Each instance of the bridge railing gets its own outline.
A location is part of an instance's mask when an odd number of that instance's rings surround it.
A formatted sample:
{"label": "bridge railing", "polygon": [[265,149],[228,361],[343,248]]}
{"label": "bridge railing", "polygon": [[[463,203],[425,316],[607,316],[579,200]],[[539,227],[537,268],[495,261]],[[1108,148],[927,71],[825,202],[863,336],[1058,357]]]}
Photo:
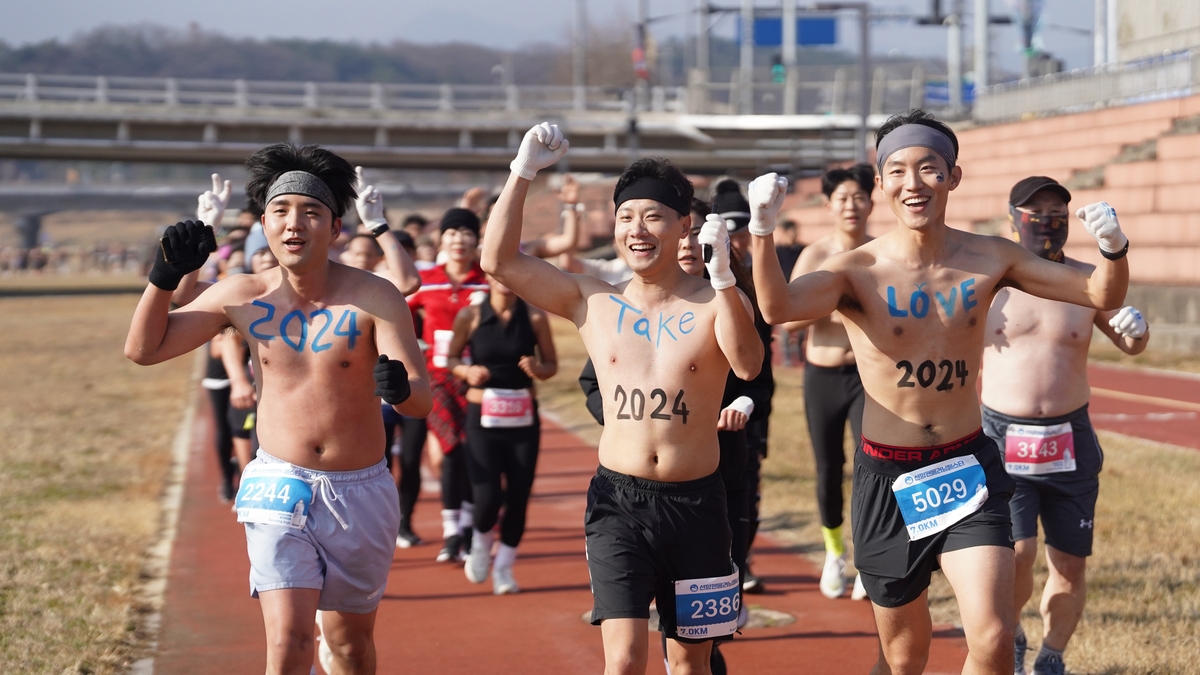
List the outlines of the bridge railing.
{"label": "bridge railing", "polygon": [[1189,95],[1200,90],[1200,48],[1123,64],[1110,64],[993,86],[983,90],[977,97],[973,113],[975,119],[982,122],[996,122],[1017,119],[1026,114],[1048,114],[1067,113]]}
{"label": "bridge railing", "polygon": [[[255,108],[323,108],[373,110],[463,110],[620,111],[631,105],[632,91],[621,87],[522,86],[303,82],[52,75],[0,73],[0,100],[36,102],[45,101],[97,104],[131,104],[175,106],[223,106]],[[686,88],[653,87],[643,108],[666,111],[686,111]]]}

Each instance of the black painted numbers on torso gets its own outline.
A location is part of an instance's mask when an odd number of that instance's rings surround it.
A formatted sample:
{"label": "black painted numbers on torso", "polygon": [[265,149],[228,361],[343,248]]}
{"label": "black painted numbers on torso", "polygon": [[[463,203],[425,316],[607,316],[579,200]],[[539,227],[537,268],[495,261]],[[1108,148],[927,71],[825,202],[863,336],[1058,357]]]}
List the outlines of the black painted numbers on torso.
{"label": "black painted numbers on torso", "polygon": [[689,411],[684,400],[684,391],[679,389],[669,412],[665,412],[668,400],[668,395],[663,389],[655,388],[649,393],[649,402],[653,407],[647,416],[647,394],[637,387],[627,391],[623,386],[617,385],[614,394],[614,400],[618,405],[617,419],[638,421],[651,420],[671,421],[675,415],[680,418],[683,424],[687,423]]}
{"label": "black painted numbers on torso", "polygon": [[[249,324],[248,331],[251,337],[263,342],[279,339],[296,352],[303,352],[306,348],[317,354],[333,348],[333,339],[345,337],[347,349],[354,350],[361,332],[357,326],[357,311],[349,309],[341,310],[340,316],[335,320],[334,313],[328,309],[319,309],[307,314],[299,309],[289,312],[275,322],[277,311],[275,305],[259,300],[254,300],[251,305],[265,310],[265,314]],[[295,333],[297,328],[299,332],[298,338]]]}
{"label": "black painted numbers on torso", "polygon": [[940,361],[924,360],[915,366],[909,360],[902,360],[896,363],[896,368],[902,372],[900,379],[897,383],[897,388],[933,388],[937,391],[950,391],[954,389],[956,379],[958,386],[965,386],[969,373],[965,360],[955,360],[941,359]]}

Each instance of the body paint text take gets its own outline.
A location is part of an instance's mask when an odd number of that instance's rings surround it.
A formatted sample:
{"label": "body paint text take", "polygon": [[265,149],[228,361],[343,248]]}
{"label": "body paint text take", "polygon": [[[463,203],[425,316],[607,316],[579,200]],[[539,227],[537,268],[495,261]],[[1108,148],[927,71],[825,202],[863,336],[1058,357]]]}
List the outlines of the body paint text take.
{"label": "body paint text take", "polygon": [[[680,336],[687,335],[695,330],[695,314],[690,311],[685,312],[676,319],[675,315],[667,316],[659,312],[656,322],[652,324],[651,320],[643,315],[643,311],[638,309],[614,295],[608,297],[620,306],[616,324],[616,333],[620,336],[628,325],[635,335],[643,337],[657,348],[661,346],[664,335],[672,341],[678,341],[677,331]],[[626,319],[630,319],[630,324],[625,324]],[[627,315],[627,311],[632,314]]]}
{"label": "body paint text take", "polygon": [[979,304],[973,297],[976,292],[972,287],[976,281],[973,277],[950,288],[948,295],[944,295],[939,291],[934,292],[933,298],[924,288],[926,284],[915,285],[916,289],[908,297],[907,309],[902,309],[897,296],[896,287],[887,286],[887,299],[889,315],[901,318],[911,316],[919,319],[927,317],[935,299],[942,308],[947,318],[952,318],[959,305],[965,313]]}

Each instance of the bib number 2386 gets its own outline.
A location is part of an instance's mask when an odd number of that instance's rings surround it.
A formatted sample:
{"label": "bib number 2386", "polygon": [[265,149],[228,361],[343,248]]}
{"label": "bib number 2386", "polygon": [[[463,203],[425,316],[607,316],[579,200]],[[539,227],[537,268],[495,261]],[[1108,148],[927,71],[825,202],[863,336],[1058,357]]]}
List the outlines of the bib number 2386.
{"label": "bib number 2386", "polygon": [[313,497],[312,485],[294,475],[273,473],[256,475],[244,475],[236,499],[238,522],[277,525],[300,529],[304,527]]}
{"label": "bib number 2386", "polygon": [[700,639],[732,635],[737,629],[741,601],[738,569],[734,566],[733,574],[727,576],[675,581],[676,609],[676,629],[678,637]]}
{"label": "bib number 2386", "polygon": [[977,511],[988,498],[988,492],[985,473],[975,457],[968,455],[942,461],[902,475],[895,480],[892,488],[906,526],[911,542],[939,533]]}

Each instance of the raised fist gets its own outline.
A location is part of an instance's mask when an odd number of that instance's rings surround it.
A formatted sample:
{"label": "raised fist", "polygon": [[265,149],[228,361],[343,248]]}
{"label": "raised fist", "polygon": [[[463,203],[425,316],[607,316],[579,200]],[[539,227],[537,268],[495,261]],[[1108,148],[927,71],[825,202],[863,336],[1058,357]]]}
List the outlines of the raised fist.
{"label": "raised fist", "polygon": [[708,272],[712,286],[716,290],[723,290],[736,284],[736,280],[730,268],[730,241],[725,220],[718,214],[709,214],[701,227],[698,237],[698,243],[711,247],[711,256],[705,260],[705,265]]}
{"label": "raised fist", "polygon": [[1076,213],[1077,217],[1081,220],[1086,230],[1097,239],[1101,250],[1110,254],[1120,253],[1128,245],[1128,240],[1121,230],[1116,214],[1115,209],[1105,202],[1097,202],[1080,208]]}
{"label": "raised fist", "polygon": [[751,219],[748,228],[751,234],[758,236],[765,236],[773,232],[777,215],[783,204],[786,194],[788,182],[788,178],[779,176],[775,173],[769,173],[758,177],[749,184],[748,191],[748,197],[751,213]]}
{"label": "raised fist", "polygon": [[376,384],[374,395],[381,397],[386,403],[393,406],[401,404],[411,396],[411,386],[409,382],[407,369],[401,361],[389,359],[386,355],[381,354],[374,369],[373,373]]}
{"label": "raised fist", "polygon": [[524,135],[517,155],[510,165],[510,169],[520,177],[527,180],[532,180],[538,171],[553,165],[568,151],[569,143],[557,125],[544,122],[533,127]]}
{"label": "raised fist", "polygon": [[202,222],[194,221],[183,221],[167,227],[160,241],[160,246],[149,274],[149,282],[163,290],[174,291],[184,276],[199,269],[207,260],[210,253],[216,250],[217,246],[213,229]]}
{"label": "raised fist", "polygon": [[1109,325],[1118,333],[1133,339],[1139,339],[1144,336],[1148,328],[1147,322],[1138,310],[1131,306],[1125,306],[1119,310],[1117,314],[1109,321]]}
{"label": "raised fist", "polygon": [[357,197],[355,201],[356,210],[363,225],[371,235],[376,237],[389,229],[388,224],[384,216],[384,206],[382,196],[373,185],[366,185],[363,176],[363,170],[361,166],[356,166],[357,185],[356,185]]}
{"label": "raised fist", "polygon": [[219,227],[230,198],[232,183],[228,180],[222,181],[218,173],[211,174],[213,188],[199,195],[196,214],[199,221],[214,228]]}

